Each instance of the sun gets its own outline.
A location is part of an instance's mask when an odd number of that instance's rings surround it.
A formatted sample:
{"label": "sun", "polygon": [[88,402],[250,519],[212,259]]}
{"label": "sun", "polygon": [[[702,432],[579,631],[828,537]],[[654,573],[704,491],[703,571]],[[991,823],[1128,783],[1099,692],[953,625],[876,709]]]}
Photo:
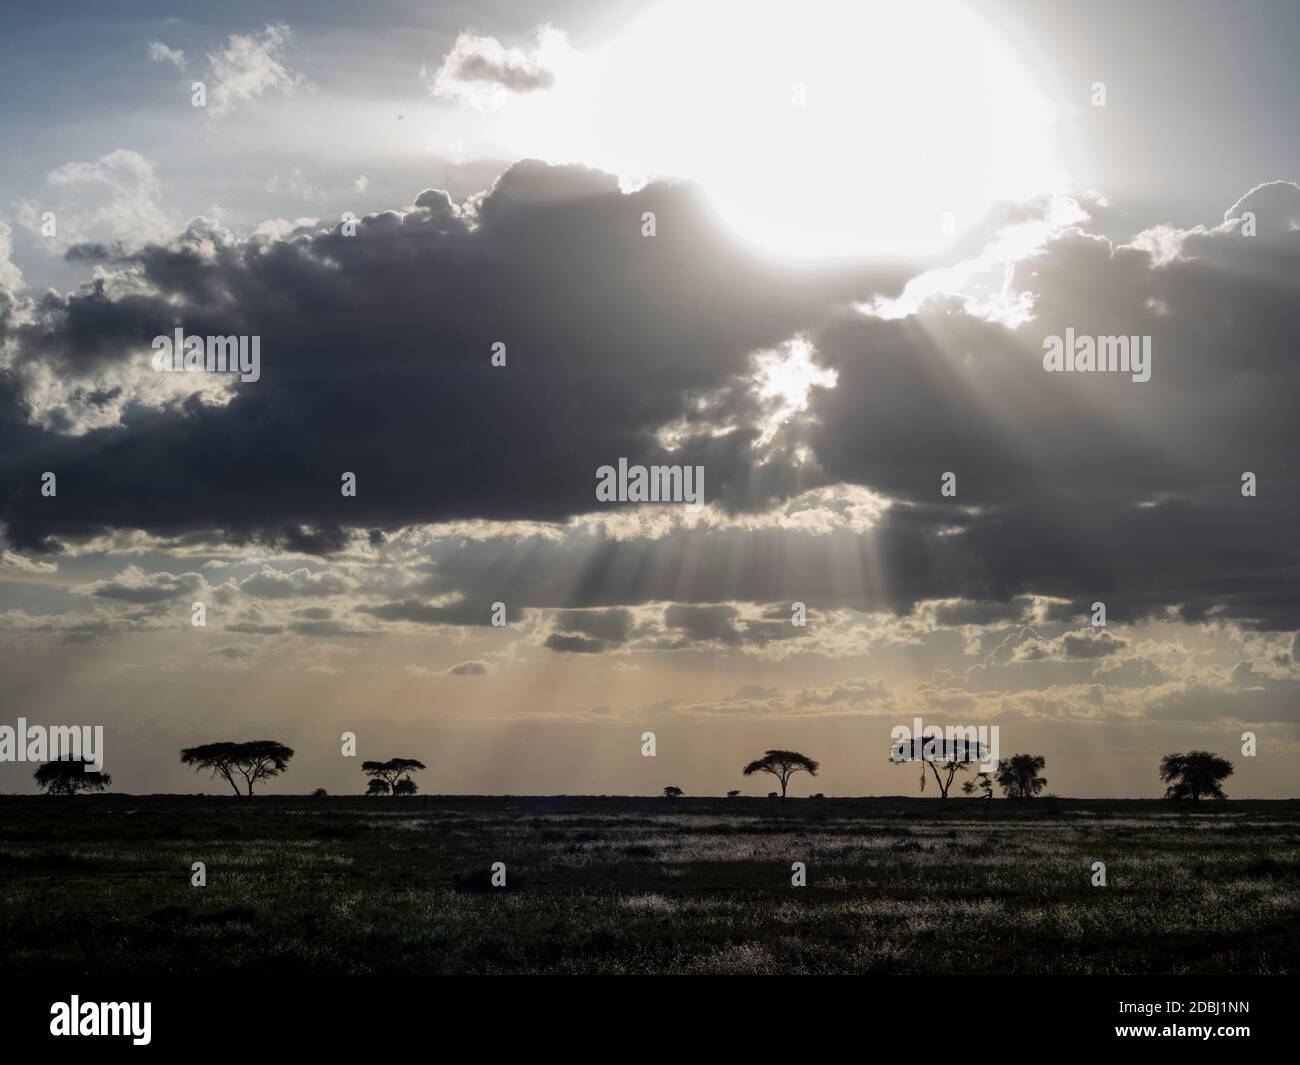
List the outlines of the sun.
{"label": "sun", "polygon": [[1024,63],[993,29],[957,0],[886,2],[735,0],[668,0],[602,42],[553,50],[556,79],[551,91],[516,98],[487,122],[500,149],[559,162],[580,162],[617,172],[627,189],[656,176],[698,181],[722,220],[749,244],[780,256],[921,255],[937,251],[980,220],[992,203],[1061,190],[1063,180],[1052,135],[1052,116]]}

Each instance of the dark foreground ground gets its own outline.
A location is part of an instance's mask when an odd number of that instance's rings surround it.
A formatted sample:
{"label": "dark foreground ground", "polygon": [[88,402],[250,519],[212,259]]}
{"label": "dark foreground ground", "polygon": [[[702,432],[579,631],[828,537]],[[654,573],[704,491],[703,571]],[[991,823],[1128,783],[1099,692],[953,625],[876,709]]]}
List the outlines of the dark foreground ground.
{"label": "dark foreground ground", "polygon": [[[426,797],[406,798],[0,797],[0,974],[425,973],[465,972],[860,973],[1285,973],[1300,969],[1300,802],[1230,802],[1191,809],[1144,801],[979,802],[902,799],[737,799]],[[191,863],[206,863],[207,887],[191,887]],[[507,887],[490,886],[489,867],[505,862]],[[807,864],[807,887],[791,886],[793,862]],[[1107,887],[1092,887],[1092,865],[1106,864]]]}

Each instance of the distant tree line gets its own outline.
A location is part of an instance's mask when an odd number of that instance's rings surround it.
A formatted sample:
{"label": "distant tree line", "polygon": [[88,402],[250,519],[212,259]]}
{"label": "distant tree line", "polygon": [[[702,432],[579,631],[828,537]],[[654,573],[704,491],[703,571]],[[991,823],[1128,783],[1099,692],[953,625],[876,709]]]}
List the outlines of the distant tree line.
{"label": "distant tree line", "polygon": [[[1210,752],[1193,751],[1187,754],[1173,754],[1163,757],[1160,766],[1160,779],[1167,785],[1166,798],[1177,801],[1188,798],[1197,804],[1202,796],[1220,799],[1227,798],[1220,783],[1235,770],[1230,761]],[[982,771],[962,784],[963,793],[991,802],[996,784],[1008,800],[1025,801],[1037,798],[1046,786],[1047,778],[1042,775],[1047,761],[1042,755],[1017,754],[998,761],[992,771]],[[798,752],[771,748],[762,757],[747,764],[742,771],[745,776],[763,773],[776,777],[782,791],[769,793],[770,798],[787,798],[789,778],[800,771],[816,777],[820,763]],[[975,761],[969,748],[957,747],[949,758],[923,760],[922,783],[924,787],[926,765],[931,770],[940,790],[940,800],[945,801],[956,774],[969,769]],[[679,786],[671,785],[663,789],[664,798],[675,799],[685,794]],[[741,794],[738,790],[729,790],[726,797],[735,798]],[[812,798],[823,798],[820,792]]]}
{"label": "distant tree line", "polygon": [[[254,785],[284,773],[295,752],[284,744],[270,739],[240,742],[223,741],[181,749],[181,763],[225,779],[237,795],[253,796]],[[1166,784],[1166,798],[1177,801],[1190,798],[1195,805],[1202,798],[1227,799],[1221,783],[1235,771],[1232,762],[1210,751],[1166,754],[1159,765],[1160,780]],[[1017,754],[997,762],[992,772],[982,771],[962,785],[963,793],[991,802],[995,782],[1007,799],[1021,801],[1035,799],[1047,785],[1043,755]],[[82,792],[100,792],[111,786],[110,774],[89,770],[90,761],[73,759],[45,762],[33,773],[36,784],[50,795],[72,796]],[[393,758],[383,761],[364,761],[361,771],[370,778],[365,795],[415,795],[419,789],[410,774],[427,768],[419,759]],[[816,777],[821,764],[798,751],[771,749],[742,768],[743,775],[768,774],[779,782],[781,791],[768,794],[785,800],[790,779],[800,772]],[[947,759],[924,759],[939,785],[941,801],[945,800],[956,773],[969,769],[974,760],[968,748],[959,748]],[[672,784],[662,790],[666,799],[678,799],[685,792]],[[315,798],[327,794],[320,787],[312,793]],[[738,789],[726,792],[729,798],[739,797]]]}

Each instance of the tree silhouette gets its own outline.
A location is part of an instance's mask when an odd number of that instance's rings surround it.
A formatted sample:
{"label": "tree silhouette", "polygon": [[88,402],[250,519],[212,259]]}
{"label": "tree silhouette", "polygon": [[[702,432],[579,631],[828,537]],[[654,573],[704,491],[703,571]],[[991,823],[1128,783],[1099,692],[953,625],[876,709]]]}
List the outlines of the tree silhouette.
{"label": "tree silhouette", "polygon": [[682,788],[675,786],[666,786],[663,790],[663,794],[665,798],[674,799],[680,797],[683,793]]}
{"label": "tree silhouette", "polygon": [[[908,761],[921,761],[923,766],[920,780],[922,792],[925,787],[925,766],[929,767],[940,790],[940,800],[945,802],[954,777],[958,772],[968,769],[978,748],[965,741],[957,741],[949,744],[936,737],[913,738],[908,749],[908,741],[901,741],[894,750],[905,750],[911,757],[901,759],[891,754],[890,763],[895,764],[904,764]],[[945,772],[940,773],[940,764]]]}
{"label": "tree silhouette", "polygon": [[993,780],[987,772],[979,772],[974,781],[967,780],[963,783],[962,788],[963,792],[968,795],[974,795],[977,791],[985,799],[987,808],[993,796]]}
{"label": "tree silhouette", "polygon": [[[398,786],[402,778],[417,770],[423,770],[427,767],[416,759],[394,758],[387,761],[365,761],[362,766],[362,772],[385,783],[393,795],[414,793],[403,790],[399,791]],[[414,789],[414,782],[410,786]]]}
{"label": "tree silhouette", "polygon": [[403,795],[414,795],[418,790],[417,784],[409,777],[404,777],[392,785],[392,793],[394,796]]}
{"label": "tree silhouette", "polygon": [[377,778],[370,780],[367,788],[366,795],[370,796],[387,795],[392,791],[391,786],[385,781]]}
{"label": "tree silhouette", "polygon": [[1202,795],[1222,800],[1227,797],[1221,786],[1221,781],[1233,773],[1234,767],[1232,763],[1214,753],[1202,751],[1192,751],[1186,754],[1168,754],[1162,759],[1160,767],[1160,779],[1168,785],[1165,797],[1176,800],[1191,797],[1194,803],[1198,803]]}
{"label": "tree silhouette", "polygon": [[781,798],[785,800],[789,778],[795,773],[803,771],[814,777],[820,767],[819,763],[798,752],[783,750],[768,750],[762,758],[753,761],[744,767],[743,774],[749,776],[757,772],[767,773],[777,778],[781,786]]}
{"label": "tree silhouette", "polygon": [[180,759],[183,764],[193,766],[196,770],[211,769],[213,778],[220,774],[229,782],[237,795],[242,794],[234,776],[240,775],[245,782],[248,796],[252,796],[254,783],[279,775],[284,771],[295,752],[284,744],[269,739],[246,742],[221,742],[208,744],[180,750]]}
{"label": "tree silhouette", "polygon": [[1007,760],[999,760],[996,770],[996,778],[1006,797],[1012,799],[1032,799],[1044,788],[1047,782],[1046,778],[1038,775],[1045,766],[1045,757],[1026,754],[1018,754]]}
{"label": "tree silhouette", "polygon": [[89,770],[90,761],[83,760],[57,760],[44,763],[32,774],[38,786],[47,790],[47,794],[71,796],[83,791],[102,791],[111,785],[111,776],[106,773]]}
{"label": "tree silhouette", "polygon": [[327,797],[328,793],[326,789],[322,787],[318,787],[312,791],[311,796],[313,798],[320,798]]}
{"label": "tree silhouette", "polygon": [[740,790],[730,790],[726,793],[728,798],[735,798],[740,796]]}

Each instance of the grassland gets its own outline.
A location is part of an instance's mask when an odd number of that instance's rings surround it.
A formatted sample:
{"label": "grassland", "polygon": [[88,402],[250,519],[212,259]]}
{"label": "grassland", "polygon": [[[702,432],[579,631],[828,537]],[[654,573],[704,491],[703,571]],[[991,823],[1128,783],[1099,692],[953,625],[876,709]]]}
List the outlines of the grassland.
{"label": "grassland", "polygon": [[[1144,801],[1007,801],[879,799],[736,799],[429,797],[399,798],[0,797],[0,974],[378,974],[480,972],[637,973],[1287,973],[1300,969],[1300,802],[1231,802],[1189,808]],[[494,861],[506,863],[506,888],[492,888],[487,872]],[[807,863],[807,887],[791,886],[791,863]],[[192,862],[206,863],[207,887],[190,886]],[[1106,864],[1107,887],[1092,887],[1092,864]]]}

